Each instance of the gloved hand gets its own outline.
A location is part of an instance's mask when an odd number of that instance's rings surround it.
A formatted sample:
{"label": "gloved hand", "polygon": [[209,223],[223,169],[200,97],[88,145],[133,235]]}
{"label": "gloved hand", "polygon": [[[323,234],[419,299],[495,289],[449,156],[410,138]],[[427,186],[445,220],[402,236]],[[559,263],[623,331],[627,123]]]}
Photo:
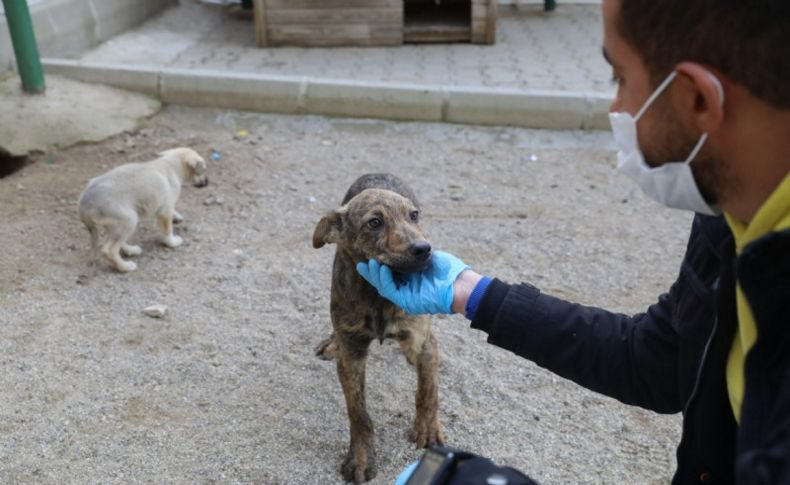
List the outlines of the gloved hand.
{"label": "gloved hand", "polygon": [[401,281],[396,282],[390,268],[373,259],[365,263],[358,263],[356,267],[361,276],[378,290],[379,294],[402,308],[409,314],[452,314],[453,292],[453,284],[460,273],[470,267],[462,261],[449,253],[434,251],[431,266],[424,271],[419,273],[402,274]]}
{"label": "gloved hand", "polygon": [[406,467],[398,476],[395,481],[395,485],[406,485],[408,481],[411,477],[414,471],[419,464],[419,461],[415,461]]}

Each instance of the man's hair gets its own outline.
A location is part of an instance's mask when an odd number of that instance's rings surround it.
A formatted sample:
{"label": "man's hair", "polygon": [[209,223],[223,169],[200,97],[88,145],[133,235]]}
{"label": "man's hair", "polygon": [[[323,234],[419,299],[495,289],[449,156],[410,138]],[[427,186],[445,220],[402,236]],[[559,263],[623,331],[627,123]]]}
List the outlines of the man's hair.
{"label": "man's hair", "polygon": [[756,97],[776,107],[790,110],[790,0],[620,0],[621,7],[617,27],[619,33],[641,56],[654,82],[664,77],[680,62],[689,61],[715,67],[734,81],[744,86]]}

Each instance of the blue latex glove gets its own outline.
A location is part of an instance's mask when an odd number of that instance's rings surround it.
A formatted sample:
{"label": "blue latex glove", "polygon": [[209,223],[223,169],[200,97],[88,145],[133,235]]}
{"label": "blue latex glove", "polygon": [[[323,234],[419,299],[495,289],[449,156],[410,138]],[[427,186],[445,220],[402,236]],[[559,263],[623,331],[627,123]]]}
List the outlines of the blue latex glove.
{"label": "blue latex glove", "polygon": [[456,257],[448,253],[436,251],[433,254],[431,266],[424,271],[419,273],[402,274],[401,281],[396,282],[390,268],[373,259],[365,263],[358,263],[356,267],[361,276],[378,290],[379,294],[404,309],[406,313],[414,315],[421,314],[453,314],[451,307],[453,300],[453,284],[460,273],[470,267]]}
{"label": "blue latex glove", "polygon": [[396,480],[394,485],[406,485],[407,481],[411,478],[411,476],[419,463],[419,461],[415,461],[406,467],[399,475]]}

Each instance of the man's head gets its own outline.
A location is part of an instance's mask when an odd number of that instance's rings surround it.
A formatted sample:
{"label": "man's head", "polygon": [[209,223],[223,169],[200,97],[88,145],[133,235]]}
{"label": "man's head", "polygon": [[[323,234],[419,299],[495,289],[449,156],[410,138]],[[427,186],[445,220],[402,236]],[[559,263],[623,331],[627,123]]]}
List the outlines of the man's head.
{"label": "man's head", "polygon": [[640,55],[655,86],[680,63],[685,61],[712,67],[732,81],[745,87],[756,97],[774,106],[790,109],[790,88],[787,81],[790,76],[790,2],[782,0],[606,0],[609,6],[616,10],[613,25],[620,37]]}
{"label": "man's head", "polygon": [[[679,75],[639,120],[639,141],[648,164],[654,166],[670,161],[686,160],[703,133],[709,133],[712,137],[691,165],[702,193],[710,202],[720,202],[734,186],[737,171],[724,155],[730,151],[725,139],[744,133],[746,116],[757,117],[757,113],[790,111],[790,44],[786,38],[790,30],[790,3],[786,0],[604,0],[604,54],[612,65],[618,89],[611,111],[637,112],[655,89],[673,70]],[[711,73],[724,85],[725,105],[720,105],[720,94]]]}

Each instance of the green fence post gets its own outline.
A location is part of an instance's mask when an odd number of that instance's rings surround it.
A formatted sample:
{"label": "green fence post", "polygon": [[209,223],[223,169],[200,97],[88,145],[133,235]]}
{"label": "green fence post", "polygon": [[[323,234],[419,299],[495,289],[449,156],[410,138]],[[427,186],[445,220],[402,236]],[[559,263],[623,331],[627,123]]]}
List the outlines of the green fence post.
{"label": "green fence post", "polygon": [[547,11],[551,11],[555,10],[556,6],[556,0],[544,0],[544,10]]}
{"label": "green fence post", "polygon": [[42,93],[45,89],[44,77],[34,31],[28,6],[26,0],[3,0],[6,18],[15,54],[17,66],[22,80],[23,90],[28,93]]}

